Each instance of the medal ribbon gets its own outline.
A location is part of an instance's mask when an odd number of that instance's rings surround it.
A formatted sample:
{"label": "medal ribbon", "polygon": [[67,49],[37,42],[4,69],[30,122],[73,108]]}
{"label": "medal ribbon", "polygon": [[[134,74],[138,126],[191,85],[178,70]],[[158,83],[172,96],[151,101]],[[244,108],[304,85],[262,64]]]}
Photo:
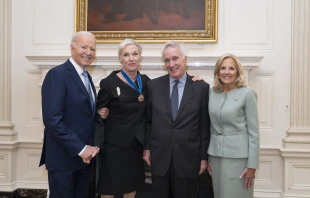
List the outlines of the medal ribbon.
{"label": "medal ribbon", "polygon": [[133,89],[137,91],[141,94],[142,94],[142,83],[140,74],[137,71],[137,76],[138,88],[136,85],[128,75],[122,70],[121,69],[121,73],[126,80]]}

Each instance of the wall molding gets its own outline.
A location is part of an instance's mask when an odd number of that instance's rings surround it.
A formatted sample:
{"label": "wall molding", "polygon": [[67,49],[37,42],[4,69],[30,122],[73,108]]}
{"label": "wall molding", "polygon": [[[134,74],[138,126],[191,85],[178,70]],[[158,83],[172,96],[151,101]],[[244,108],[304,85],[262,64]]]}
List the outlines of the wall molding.
{"label": "wall molding", "polygon": [[302,149],[288,149],[282,148],[280,149],[281,153],[281,156],[287,158],[308,158],[309,160],[310,156],[310,150]]}
{"label": "wall molding", "polygon": [[22,141],[6,142],[1,142],[0,140],[0,150],[11,150],[20,148],[27,149],[41,149],[43,144],[43,142],[41,141]]}
{"label": "wall molding", "polygon": [[[189,56],[188,59],[188,69],[197,69],[204,70],[213,69],[215,65],[216,61],[220,56]],[[56,66],[61,64],[65,62],[70,56],[26,56],[27,59],[34,65],[42,67]],[[120,69],[120,64],[117,56],[97,56],[94,61],[92,65],[97,66],[103,66],[108,69]],[[164,69],[161,56],[143,56],[142,59],[141,65],[144,70],[153,70]],[[260,62],[263,58],[263,56],[239,56],[240,59],[244,67],[249,70],[258,67]]]}
{"label": "wall molding", "polygon": [[[225,19],[223,20],[224,44],[224,49],[234,49],[255,50],[259,49],[264,50],[268,49],[269,50],[274,48],[274,25],[275,15],[274,0],[246,1],[239,1],[229,0],[225,2],[223,17]],[[243,15],[239,15],[240,9],[241,4],[247,8],[247,10],[243,10]],[[246,20],[244,16],[247,16]]]}

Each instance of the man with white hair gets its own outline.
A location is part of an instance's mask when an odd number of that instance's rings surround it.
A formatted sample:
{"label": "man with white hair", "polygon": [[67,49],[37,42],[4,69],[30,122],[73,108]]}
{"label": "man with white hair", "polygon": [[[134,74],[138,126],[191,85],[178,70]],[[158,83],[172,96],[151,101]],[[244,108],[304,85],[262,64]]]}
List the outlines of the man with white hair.
{"label": "man with white hair", "polygon": [[210,123],[208,111],[208,101],[209,85],[203,81],[199,81],[193,82],[192,77],[186,73],[187,59],[187,52],[184,46],[170,40],[164,47],[162,55],[165,67],[169,74],[152,80],[148,82],[147,128],[146,146],[145,147],[143,158],[151,167],[152,177],[152,192],[154,198],[171,198],[171,194],[173,198],[194,198],[197,191],[198,176],[206,170],[208,157],[207,152],[210,136]]}
{"label": "man with white hair", "polygon": [[96,102],[96,93],[94,85],[91,78],[86,69],[91,64],[95,57],[96,51],[96,39],[94,35],[89,32],[78,32],[73,36],[70,47],[71,51],[71,58],[64,63],[50,70],[45,77],[42,87],[42,107],[43,121],[45,126],[44,135],[44,141],[40,163],[40,166],[45,164],[48,171],[48,177],[50,198],[84,198],[88,196],[88,190],[90,178],[90,165],[91,160],[100,150],[96,147],[92,147],[93,139],[96,110],[95,106]]}

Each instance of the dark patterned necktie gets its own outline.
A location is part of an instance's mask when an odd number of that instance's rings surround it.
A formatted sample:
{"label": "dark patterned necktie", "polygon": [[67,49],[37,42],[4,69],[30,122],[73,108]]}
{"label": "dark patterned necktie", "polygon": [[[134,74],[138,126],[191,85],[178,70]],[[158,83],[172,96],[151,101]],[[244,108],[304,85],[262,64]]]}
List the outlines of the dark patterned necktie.
{"label": "dark patterned necktie", "polygon": [[180,81],[178,80],[173,81],[175,82],[175,83],[172,90],[171,99],[171,107],[173,120],[175,120],[178,110],[179,99],[178,92],[178,84]]}

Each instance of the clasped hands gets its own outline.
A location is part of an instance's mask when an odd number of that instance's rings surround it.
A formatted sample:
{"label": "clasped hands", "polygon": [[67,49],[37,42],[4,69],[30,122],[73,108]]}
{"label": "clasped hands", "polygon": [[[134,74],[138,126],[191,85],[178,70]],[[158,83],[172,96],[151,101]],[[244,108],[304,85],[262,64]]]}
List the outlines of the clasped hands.
{"label": "clasped hands", "polygon": [[96,147],[91,146],[87,145],[86,146],[86,147],[84,151],[83,152],[80,157],[82,158],[84,163],[89,164],[90,164],[91,159],[93,158],[99,153],[100,149],[100,148],[96,146]]}

